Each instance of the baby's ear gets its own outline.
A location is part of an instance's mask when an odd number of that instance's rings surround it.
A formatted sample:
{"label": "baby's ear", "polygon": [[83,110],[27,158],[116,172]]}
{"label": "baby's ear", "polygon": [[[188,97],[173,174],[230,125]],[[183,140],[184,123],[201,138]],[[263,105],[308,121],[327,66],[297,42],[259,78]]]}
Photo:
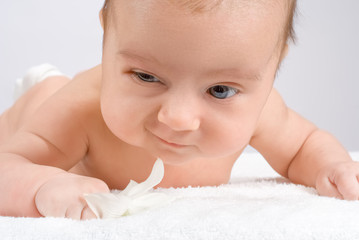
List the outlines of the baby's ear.
{"label": "baby's ear", "polygon": [[103,12],[103,8],[102,8],[99,13],[99,17],[101,26],[104,31],[104,25]]}

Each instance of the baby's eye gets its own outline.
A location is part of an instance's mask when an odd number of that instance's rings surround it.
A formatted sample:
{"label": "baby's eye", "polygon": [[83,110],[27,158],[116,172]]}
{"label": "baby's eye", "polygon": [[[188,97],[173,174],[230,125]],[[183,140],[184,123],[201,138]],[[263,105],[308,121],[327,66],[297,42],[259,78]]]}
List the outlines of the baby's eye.
{"label": "baby's eye", "polygon": [[159,82],[161,81],[157,78],[149,74],[140,72],[134,72],[133,74],[139,79],[142,81],[147,82]]}
{"label": "baby's eye", "polygon": [[214,97],[220,99],[225,99],[233,96],[238,93],[238,90],[234,88],[228,86],[222,85],[217,85],[208,89],[207,92]]}

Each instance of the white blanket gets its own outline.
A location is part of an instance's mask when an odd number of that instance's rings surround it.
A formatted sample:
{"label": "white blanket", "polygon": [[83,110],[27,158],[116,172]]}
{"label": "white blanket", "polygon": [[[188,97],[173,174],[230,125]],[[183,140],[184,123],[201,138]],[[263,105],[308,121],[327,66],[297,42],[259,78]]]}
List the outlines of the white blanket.
{"label": "white blanket", "polygon": [[[29,218],[0,217],[0,239],[80,239],[214,239],[277,239],[295,240],[300,239],[321,239],[325,240],[336,239],[359,239],[359,201],[346,201],[324,197],[319,197],[314,189],[292,184],[285,179],[278,176],[268,165],[258,153],[247,153],[242,155],[233,168],[231,180],[229,184],[218,187],[189,188],[181,189],[162,189],[156,190],[175,196],[176,200],[168,205],[131,216],[109,220],[74,221],[69,219],[41,218],[35,219]],[[359,160],[359,152],[352,153],[354,160]]]}

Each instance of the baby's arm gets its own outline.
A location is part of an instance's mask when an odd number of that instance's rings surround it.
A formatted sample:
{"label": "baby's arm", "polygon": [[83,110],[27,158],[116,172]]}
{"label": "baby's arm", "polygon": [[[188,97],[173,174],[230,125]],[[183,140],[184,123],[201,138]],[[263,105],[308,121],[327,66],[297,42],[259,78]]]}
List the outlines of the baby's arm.
{"label": "baby's arm", "polygon": [[16,216],[37,217],[41,216],[36,207],[34,199],[37,191],[43,183],[57,174],[62,173],[61,169],[46,166],[36,165],[25,158],[17,154],[1,152],[0,155],[0,189],[1,193],[0,198],[0,215],[11,216]]}
{"label": "baby's arm", "polygon": [[359,175],[359,168],[358,163],[352,161],[348,153],[338,141],[330,134],[319,129],[307,120],[303,118],[287,107],[275,89],[273,89],[265,106],[259,122],[257,130],[251,140],[250,144],[260,152],[277,172],[284,176],[289,178],[293,182],[316,187],[320,195],[332,196],[347,199],[358,199],[359,195],[359,185],[356,176]]}
{"label": "baby's arm", "polygon": [[47,101],[7,143],[0,146],[0,202],[0,214],[14,216],[53,216],[57,217],[84,218],[95,217],[82,198],[82,193],[109,192],[108,187],[104,182],[98,179],[76,175],[66,172],[84,157],[87,151],[88,140],[84,122],[83,110],[86,106],[76,103],[75,96],[71,98],[59,96],[55,99]]}

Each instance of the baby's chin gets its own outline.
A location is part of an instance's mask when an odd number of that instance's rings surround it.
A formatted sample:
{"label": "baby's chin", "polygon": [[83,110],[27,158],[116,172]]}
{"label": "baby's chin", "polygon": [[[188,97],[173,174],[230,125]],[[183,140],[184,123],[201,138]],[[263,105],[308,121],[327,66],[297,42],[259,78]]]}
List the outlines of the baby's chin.
{"label": "baby's chin", "polygon": [[160,158],[165,165],[171,165],[176,166],[185,165],[191,162],[203,159],[217,159],[225,157],[228,157],[228,154],[224,154],[219,152],[213,152],[213,151],[205,153],[201,151],[198,147],[192,145],[186,146],[173,146],[151,139],[150,142],[147,138],[142,138],[134,139],[136,138],[128,139],[122,140],[131,146],[139,148],[140,151],[144,151],[151,159],[155,159]]}
{"label": "baby's chin", "polygon": [[160,158],[164,164],[169,165],[182,165],[195,159],[199,157],[198,154],[192,151],[182,151],[177,149],[163,148],[163,146],[160,146],[154,142],[149,142],[145,139],[125,138],[121,140],[133,148],[138,153],[142,152],[142,154],[148,155],[148,159],[155,159]]}
{"label": "baby's chin", "polygon": [[197,153],[193,153],[190,151],[182,151],[184,152],[178,151],[173,151],[166,149],[162,149],[160,150],[156,149],[150,152],[150,153],[157,158],[161,159],[165,165],[170,165],[177,166],[184,165],[191,162],[192,161],[200,158],[199,154]]}
{"label": "baby's chin", "polygon": [[204,154],[199,154],[198,152],[190,154],[192,153],[188,153],[190,152],[184,153],[164,152],[159,152],[156,156],[162,160],[165,165],[179,166],[189,164],[197,161],[201,161],[205,160],[207,161],[213,159],[217,159],[212,156],[208,156]]}
{"label": "baby's chin", "polygon": [[181,157],[176,158],[174,157],[162,156],[164,157],[159,156],[158,158],[160,158],[166,166],[167,165],[178,166],[185,165],[187,163],[192,162],[190,161],[194,159],[192,159]]}

